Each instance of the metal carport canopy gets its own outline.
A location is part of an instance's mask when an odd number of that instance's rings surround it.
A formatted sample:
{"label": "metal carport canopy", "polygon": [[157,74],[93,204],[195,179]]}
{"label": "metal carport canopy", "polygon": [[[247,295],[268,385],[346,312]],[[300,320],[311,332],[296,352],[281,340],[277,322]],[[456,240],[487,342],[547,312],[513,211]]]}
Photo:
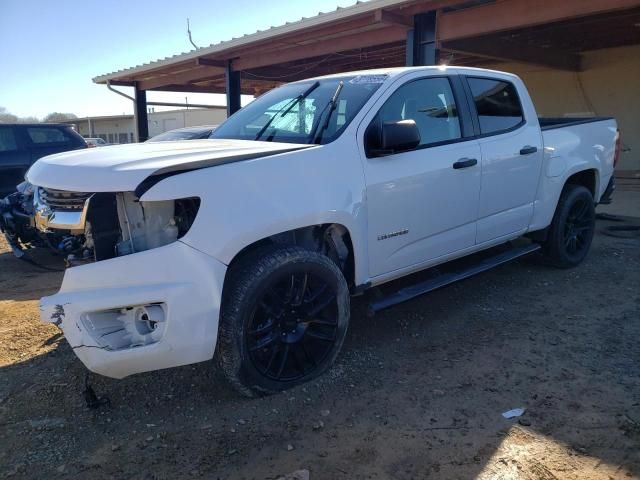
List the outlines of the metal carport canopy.
{"label": "metal carport canopy", "polygon": [[226,93],[229,113],[239,108],[240,93],[253,95],[259,94],[284,82],[325,74],[362,69],[438,62],[438,54],[450,63],[458,65],[479,65],[489,59],[499,61],[516,61],[575,71],[580,70],[580,51],[639,43],[640,0],[452,0],[372,0],[248,35],[142,65],[95,77],[94,83],[136,87],[137,115],[146,117],[146,90],[186,92]]}

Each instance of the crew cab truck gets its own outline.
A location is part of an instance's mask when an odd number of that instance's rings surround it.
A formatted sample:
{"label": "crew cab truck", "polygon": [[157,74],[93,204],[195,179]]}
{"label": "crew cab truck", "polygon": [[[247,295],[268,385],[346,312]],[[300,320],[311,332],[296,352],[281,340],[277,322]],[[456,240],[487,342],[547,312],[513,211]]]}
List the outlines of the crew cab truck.
{"label": "crew cab truck", "polygon": [[204,140],[139,144],[60,154],[40,159],[26,174],[35,210],[34,226],[41,232],[66,236],[61,245],[72,245],[60,293],[41,299],[42,320],[59,325],[77,355],[91,371],[117,378],[141,372],[210,360],[215,356],[231,383],[247,396],[279,391],[316,377],[332,364],[344,340],[350,318],[350,296],[382,283],[525,236],[534,239],[524,253],[540,248],[557,267],[575,267],[586,257],[594,232],[594,206],[611,193],[618,135],[616,121],[608,118],[539,120],[523,82],[516,75],[480,69],[449,67],[416,67],[346,73],[291,83],[268,92],[237,112]]}

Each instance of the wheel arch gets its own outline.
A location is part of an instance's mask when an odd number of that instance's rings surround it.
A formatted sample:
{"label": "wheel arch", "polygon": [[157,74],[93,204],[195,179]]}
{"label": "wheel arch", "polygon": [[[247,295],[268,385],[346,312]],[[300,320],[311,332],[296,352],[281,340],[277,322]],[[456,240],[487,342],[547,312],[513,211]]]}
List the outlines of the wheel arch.
{"label": "wheel arch", "polygon": [[598,169],[593,168],[588,168],[572,173],[566,180],[563,189],[567,185],[581,185],[588,189],[591,193],[596,203],[599,200],[600,182]]}
{"label": "wheel arch", "polygon": [[583,163],[566,172],[564,176],[552,177],[543,176],[542,180],[542,186],[538,194],[538,198],[535,202],[534,207],[534,212],[527,236],[533,238],[537,241],[544,241],[561,197],[562,192],[565,190],[567,185],[579,185],[583,186],[589,190],[594,198],[594,202],[598,203],[600,196],[600,177],[598,169],[594,168],[590,165]]}
{"label": "wheel arch", "polygon": [[356,284],[355,266],[356,262],[356,251],[351,233],[345,225],[338,223],[322,223],[297,228],[284,231],[256,240],[240,249],[233,257],[229,263],[229,270],[241,260],[259,249],[271,246],[299,246],[307,249],[325,254],[335,262],[343,273],[349,287],[353,290]]}

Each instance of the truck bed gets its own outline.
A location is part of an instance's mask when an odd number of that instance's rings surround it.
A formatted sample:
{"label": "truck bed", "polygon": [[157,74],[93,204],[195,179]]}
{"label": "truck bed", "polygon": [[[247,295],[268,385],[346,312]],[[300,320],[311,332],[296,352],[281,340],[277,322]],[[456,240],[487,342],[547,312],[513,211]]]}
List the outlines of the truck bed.
{"label": "truck bed", "polygon": [[596,183],[595,200],[598,201],[606,188],[614,168],[613,162],[616,142],[617,128],[615,119],[608,117],[570,118],[541,118],[540,121],[545,148],[552,148],[552,153],[545,168],[545,173],[548,178],[554,178],[558,175],[562,175],[566,166],[578,163],[586,163],[589,159],[594,160],[598,163],[599,177]]}
{"label": "truck bed", "polygon": [[539,123],[542,131],[570,126],[609,120],[614,120],[613,117],[539,117]]}

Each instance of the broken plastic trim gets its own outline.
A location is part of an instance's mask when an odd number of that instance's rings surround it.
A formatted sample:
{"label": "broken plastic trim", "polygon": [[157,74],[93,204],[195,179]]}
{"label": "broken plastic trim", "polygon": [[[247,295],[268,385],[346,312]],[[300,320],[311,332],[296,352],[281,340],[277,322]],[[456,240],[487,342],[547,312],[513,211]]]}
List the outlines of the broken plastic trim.
{"label": "broken plastic trim", "polygon": [[87,332],[96,343],[96,347],[112,351],[141,347],[156,343],[163,337],[166,327],[166,305],[162,303],[151,303],[142,305],[135,305],[119,308],[85,313],[80,316]]}

